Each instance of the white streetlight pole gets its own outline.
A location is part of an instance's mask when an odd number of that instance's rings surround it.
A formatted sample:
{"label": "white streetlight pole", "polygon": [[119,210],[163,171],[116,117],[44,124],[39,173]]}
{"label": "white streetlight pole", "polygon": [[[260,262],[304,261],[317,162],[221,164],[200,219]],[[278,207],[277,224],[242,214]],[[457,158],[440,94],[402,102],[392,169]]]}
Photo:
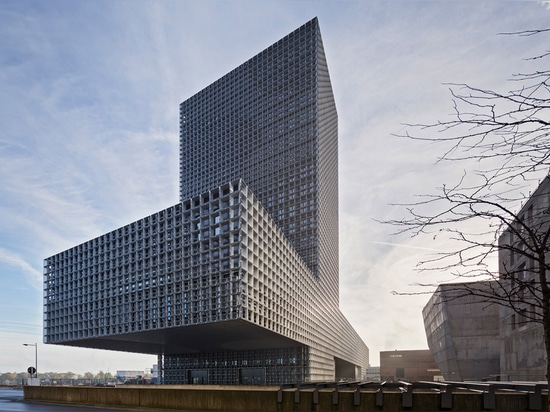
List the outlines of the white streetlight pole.
{"label": "white streetlight pole", "polygon": [[37,343],[33,343],[35,344],[23,344],[23,346],[34,346],[35,348],[35,370],[36,378],[38,378],[37,358]]}

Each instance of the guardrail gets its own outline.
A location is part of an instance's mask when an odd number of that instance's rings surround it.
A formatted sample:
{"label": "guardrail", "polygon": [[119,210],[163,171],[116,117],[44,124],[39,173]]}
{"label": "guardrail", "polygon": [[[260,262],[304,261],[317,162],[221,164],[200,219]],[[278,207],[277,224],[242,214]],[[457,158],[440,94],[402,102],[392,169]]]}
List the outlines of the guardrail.
{"label": "guardrail", "polygon": [[473,382],[462,382],[446,381],[445,384],[449,385],[449,390],[458,389],[473,391],[477,391],[483,393],[483,404],[484,408],[490,410],[496,408],[496,391],[514,391],[528,394],[529,410],[542,410],[542,390],[548,391],[548,383],[522,382],[485,382],[481,383]]}
{"label": "guardrail", "polygon": [[495,410],[497,406],[497,393],[522,393],[528,395],[528,409],[534,411],[543,410],[543,391],[548,391],[548,384],[533,382],[458,382],[454,381],[432,382],[425,381],[413,382],[328,382],[285,384],[280,386],[277,395],[277,403],[283,403],[283,391],[294,390],[294,403],[300,403],[300,396],[303,391],[311,392],[313,389],[313,404],[319,404],[319,390],[332,390],[332,404],[337,405],[339,401],[339,390],[354,391],[353,398],[353,406],[361,406],[361,392],[375,392],[375,405],[381,408],[384,404],[384,392],[401,392],[401,403],[404,408],[413,408],[413,392],[418,391],[433,391],[440,394],[440,409],[453,409],[453,394],[460,393],[478,393],[482,395],[482,402],[484,410]]}

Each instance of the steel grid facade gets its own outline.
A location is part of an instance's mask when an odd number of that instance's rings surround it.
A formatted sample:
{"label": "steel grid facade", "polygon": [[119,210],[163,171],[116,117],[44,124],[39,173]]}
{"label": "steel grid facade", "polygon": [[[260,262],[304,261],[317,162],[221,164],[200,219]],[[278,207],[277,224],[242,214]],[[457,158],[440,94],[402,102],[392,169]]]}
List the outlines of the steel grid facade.
{"label": "steel grid facade", "polygon": [[314,19],[185,102],[180,107],[180,203],[44,260],[44,342],[50,343],[157,354],[165,383],[278,383],[345,378],[357,379],[368,364],[368,349],[338,308],[338,188],[337,115],[317,20]]}
{"label": "steel grid facade", "polygon": [[297,347],[263,349],[239,351],[226,351],[207,353],[159,356],[159,364],[164,372],[164,382],[168,384],[191,384],[202,383],[229,384],[264,384],[275,385],[281,382],[304,382],[309,381],[309,355],[307,346],[295,346]]}
{"label": "steel grid facade", "polygon": [[330,286],[325,289],[326,297],[337,302],[338,296],[338,170],[337,115],[318,22],[313,19],[187,100],[180,105],[180,199],[188,198],[231,180],[241,178],[247,183],[312,271]]}
{"label": "steel grid facade", "polygon": [[[144,353],[164,353],[160,360],[165,366],[165,383],[186,383],[188,375],[181,368],[200,358],[209,365],[209,383],[235,383],[235,369],[260,364],[268,370],[266,383],[277,383],[279,378],[328,379],[334,377],[334,356],[340,359],[353,359],[355,363],[364,366],[366,349],[350,325],[340,313],[327,305],[322,297],[321,286],[283,234],[243,181],[234,181],[53,256],[45,260],[45,305],[44,342],[82,346],[122,348],[133,345],[136,333],[150,333],[140,337],[137,348]],[[256,339],[265,350],[242,351],[246,345],[236,336],[214,344],[216,351],[197,357],[202,345],[192,347],[192,335],[175,343],[163,342],[159,345],[151,332],[165,330],[179,333],[185,327],[226,322],[242,320],[251,328],[260,328],[284,337],[284,341],[268,342],[271,337],[258,334]],[[216,362],[225,353],[227,361],[239,361],[238,365]],[[191,355],[176,353],[185,347]],[[167,332],[167,341],[176,339]],[[275,343],[284,345],[276,352]]]}

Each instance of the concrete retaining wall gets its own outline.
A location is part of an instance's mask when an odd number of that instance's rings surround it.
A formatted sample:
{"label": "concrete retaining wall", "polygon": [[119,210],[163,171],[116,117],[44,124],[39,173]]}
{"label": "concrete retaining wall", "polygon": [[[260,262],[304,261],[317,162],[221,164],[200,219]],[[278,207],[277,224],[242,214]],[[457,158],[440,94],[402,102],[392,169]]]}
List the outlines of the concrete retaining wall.
{"label": "concrete retaining wall", "polygon": [[[283,411],[322,412],[339,411],[355,411],[359,412],[380,411],[389,412],[412,411],[434,412],[442,410],[440,395],[434,392],[413,393],[412,407],[404,407],[402,394],[398,392],[384,392],[382,406],[375,392],[361,392],[358,400],[353,391],[340,391],[336,393],[332,390],[320,390],[316,393],[312,390],[303,390],[296,394],[296,390],[290,389],[278,394],[278,387],[243,387],[153,386],[105,388],[101,387],[32,387],[28,386],[24,388],[25,400],[32,401],[125,407],[171,409],[191,411],[258,412]],[[497,394],[494,411],[503,412],[511,411],[516,412],[529,410],[528,394],[516,392]],[[483,404],[483,395],[474,393],[454,393],[452,401],[452,408],[443,410],[452,411],[487,411]],[[542,410],[547,411],[547,395],[542,398]]]}

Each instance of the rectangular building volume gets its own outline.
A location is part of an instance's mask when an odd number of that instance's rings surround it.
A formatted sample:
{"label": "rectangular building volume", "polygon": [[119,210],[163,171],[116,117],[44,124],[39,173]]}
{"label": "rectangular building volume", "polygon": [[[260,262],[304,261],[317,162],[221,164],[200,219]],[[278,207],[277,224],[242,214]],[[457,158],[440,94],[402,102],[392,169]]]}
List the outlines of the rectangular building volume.
{"label": "rectangular building volume", "polygon": [[180,107],[180,203],[47,258],[44,262],[44,343],[157,354],[162,384],[274,384],[342,379],[360,380],[368,364],[368,349],[338,308],[338,150],[337,115],[318,22],[315,18],[182,103]]}

